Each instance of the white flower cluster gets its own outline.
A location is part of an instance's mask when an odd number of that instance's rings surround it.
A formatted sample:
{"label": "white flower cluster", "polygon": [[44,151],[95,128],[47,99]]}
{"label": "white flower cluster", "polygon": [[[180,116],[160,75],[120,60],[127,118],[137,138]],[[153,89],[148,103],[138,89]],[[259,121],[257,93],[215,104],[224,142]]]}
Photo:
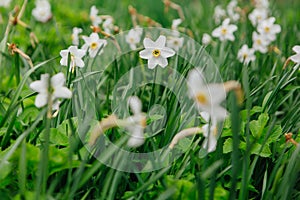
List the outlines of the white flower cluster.
{"label": "white flower cluster", "polygon": [[51,19],[52,17],[51,6],[48,0],[36,0],[35,5],[37,6],[32,10],[32,14],[35,19],[36,20],[40,22],[45,23]]}
{"label": "white flower cluster", "polygon": [[[276,40],[276,35],[281,32],[281,28],[279,24],[275,24],[275,17],[270,16],[269,5],[269,0],[253,0],[254,8],[249,14],[248,18],[256,30],[252,34],[252,45],[251,49],[247,44],[242,45],[238,53],[237,57],[240,62],[246,64],[256,59],[255,54],[256,51],[263,53],[267,53],[269,45]],[[242,12],[242,9],[238,5],[236,0],[231,0],[228,5],[226,10],[221,7],[221,5],[217,5],[215,8],[214,15],[215,23],[218,24],[223,20],[222,24],[212,31],[212,36],[217,38],[221,41],[227,41],[225,40],[234,41],[236,37],[232,34],[239,28],[234,24],[230,24],[230,21],[237,22],[240,18],[239,12]],[[202,44],[206,45],[210,44],[212,40],[209,34],[204,33],[202,39]]]}

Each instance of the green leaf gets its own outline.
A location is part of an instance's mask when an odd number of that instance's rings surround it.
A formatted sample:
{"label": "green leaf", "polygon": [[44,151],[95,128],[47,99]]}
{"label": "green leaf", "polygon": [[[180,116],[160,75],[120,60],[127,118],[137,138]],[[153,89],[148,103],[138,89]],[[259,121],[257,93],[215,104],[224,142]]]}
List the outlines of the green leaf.
{"label": "green leaf", "polygon": [[[280,125],[276,125],[276,127],[275,125],[269,136],[266,143],[269,144],[275,142],[277,142],[282,134],[282,129]],[[264,132],[267,132],[269,128],[268,126],[267,128],[265,128]]]}
{"label": "green leaf", "polygon": [[[51,128],[50,131],[50,140],[49,140],[51,144],[63,146],[67,146],[69,142],[68,135],[67,137],[66,132],[62,132],[55,128]],[[45,129],[40,135],[39,137],[41,141],[45,141],[44,136],[45,138]]]}
{"label": "green leaf", "polygon": [[251,133],[252,133],[253,137],[257,138],[258,139],[260,138],[267,123],[269,119],[269,118],[268,114],[264,113],[263,113],[259,116],[258,120],[255,120],[251,121],[249,125]]}

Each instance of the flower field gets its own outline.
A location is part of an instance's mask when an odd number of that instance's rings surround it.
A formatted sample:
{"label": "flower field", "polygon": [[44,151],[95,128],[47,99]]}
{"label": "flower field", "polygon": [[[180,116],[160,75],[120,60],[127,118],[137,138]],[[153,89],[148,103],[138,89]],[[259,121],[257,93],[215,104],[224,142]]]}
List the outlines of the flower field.
{"label": "flower field", "polygon": [[300,2],[296,0],[225,0],[181,0],[123,1],[64,0],[0,0],[0,199],[37,199],[207,199],[250,199],[277,200],[300,199],[300,14]]}

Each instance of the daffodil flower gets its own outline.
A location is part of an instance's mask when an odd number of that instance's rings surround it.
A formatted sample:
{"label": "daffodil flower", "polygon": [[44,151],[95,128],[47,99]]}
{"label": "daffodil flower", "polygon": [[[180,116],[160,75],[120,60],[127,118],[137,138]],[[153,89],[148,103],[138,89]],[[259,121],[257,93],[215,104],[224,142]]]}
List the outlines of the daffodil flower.
{"label": "daffodil flower", "polygon": [[235,0],[231,0],[227,6],[227,11],[228,15],[232,21],[236,22],[237,21],[240,19],[240,15],[237,11],[238,6],[238,2]]}
{"label": "daffodil flower", "polygon": [[128,99],[128,103],[132,112],[133,112],[133,115],[129,117],[125,120],[127,122],[125,126],[125,128],[129,131],[131,135],[127,143],[127,146],[136,148],[137,147],[141,146],[144,142],[145,140],[144,133],[143,133],[146,126],[146,116],[142,111],[142,104],[139,98],[135,96],[133,96]]}
{"label": "daffodil flower", "polygon": [[[85,36],[82,36],[82,37],[85,42],[85,43],[82,47],[82,49],[86,51],[88,50],[89,54],[90,57],[93,58],[96,56],[100,48],[102,48],[107,45],[107,41],[103,39],[100,39],[98,34],[96,33],[92,33],[89,37]],[[100,54],[102,50],[98,53]]]}
{"label": "daffodil flower", "polygon": [[98,27],[100,23],[101,25],[102,21],[102,20],[100,16],[98,16],[98,10],[94,4],[90,9],[90,17],[89,15],[91,22],[92,20],[92,25]]}
{"label": "daffodil flower", "polygon": [[253,49],[258,51],[262,53],[266,53],[268,50],[269,41],[265,39],[264,35],[258,34],[257,32],[253,32],[252,37],[253,45]]}
{"label": "daffodil flower", "polygon": [[230,19],[228,18],[222,22],[222,25],[213,30],[212,35],[212,36],[220,39],[220,41],[224,41],[228,40],[233,41],[235,40],[235,38],[233,34],[237,29],[237,26],[232,24],[228,24],[230,23]]}
{"label": "daffodil flower", "polygon": [[255,26],[261,22],[261,21],[266,19],[268,15],[268,11],[267,9],[257,8],[253,10],[248,16],[248,17],[251,22],[253,26]]}
{"label": "daffodil flower", "polygon": [[50,3],[46,0],[37,0],[36,3],[36,7],[32,10],[32,14],[37,21],[45,23],[46,22],[52,17],[51,7]]}
{"label": "daffodil flower", "polygon": [[269,18],[264,20],[260,22],[257,28],[258,32],[263,35],[266,39],[267,40],[270,42],[274,41],[276,38],[276,34],[280,33],[281,32],[281,28],[280,25],[276,24],[274,24],[275,20],[274,16]]}
{"label": "daffodil flower", "polygon": [[300,46],[298,45],[294,46],[292,49],[296,54],[290,57],[290,59],[294,62],[298,64],[300,64]]}
{"label": "daffodil flower", "polygon": [[226,118],[227,114],[227,110],[220,106],[220,103],[225,100],[226,96],[226,92],[223,84],[205,84],[204,82],[202,73],[197,69],[194,69],[189,72],[187,79],[188,87],[189,91],[189,95],[196,103],[196,105],[200,111],[206,111],[212,118],[216,118],[219,122],[219,120],[223,120]]}
{"label": "daffodil flower", "polygon": [[166,44],[166,37],[161,35],[155,42],[148,38],[144,38],[143,42],[145,49],[139,52],[139,56],[144,59],[148,59],[148,67],[149,69],[153,69],[158,65],[159,65],[164,68],[165,67],[168,65],[168,61],[167,58],[175,55],[175,51],[172,49],[165,46]]}
{"label": "daffodil flower", "polygon": [[212,39],[210,35],[206,33],[204,33],[202,37],[202,43],[203,45],[207,45],[211,43],[212,41]]}
{"label": "daffodil flower", "polygon": [[107,34],[111,34],[111,32],[114,28],[113,19],[112,17],[108,17],[103,23],[102,25],[104,30]]}
{"label": "daffodil flower", "polygon": [[82,33],[82,29],[77,27],[74,27],[72,31],[72,35],[71,36],[72,40],[72,44],[76,46],[80,45],[79,44],[79,34]]}
{"label": "daffodil flower", "polygon": [[65,77],[63,73],[59,73],[55,75],[49,80],[49,74],[45,74],[41,75],[41,80],[39,80],[35,81],[30,84],[30,88],[36,92],[38,92],[38,94],[36,97],[35,102],[35,106],[39,108],[44,106],[47,105],[48,101],[49,95],[51,95],[52,104],[52,108],[53,110],[57,110],[60,102],[56,99],[63,98],[67,99],[71,98],[72,94],[72,93],[68,88],[64,86],[65,82]]}
{"label": "daffodil flower", "polygon": [[214,10],[213,18],[214,18],[216,24],[219,24],[222,20],[222,19],[226,17],[226,11],[220,6],[222,5],[217,5]]}
{"label": "daffodil flower", "polygon": [[70,66],[69,71],[73,71],[76,65],[77,66],[81,68],[85,65],[82,59],[86,52],[85,50],[80,49],[79,50],[77,46],[70,46],[69,48],[65,50],[61,50],[60,52],[60,56],[62,57],[60,61],[60,64],[64,66],[68,66],[68,55],[70,55]]}
{"label": "daffodil flower", "polygon": [[167,47],[169,47],[175,50],[176,51],[177,51],[182,47],[184,42],[184,38],[182,37],[170,36],[167,40]]}
{"label": "daffodil flower", "polygon": [[251,48],[248,47],[248,45],[244,44],[238,52],[238,56],[237,56],[240,62],[241,62],[247,65],[250,61],[254,61],[256,58],[254,54],[255,50]]}
{"label": "daffodil flower", "polygon": [[131,29],[125,37],[126,42],[127,42],[132,50],[135,50],[136,49],[136,45],[140,42],[142,33],[142,29]]}

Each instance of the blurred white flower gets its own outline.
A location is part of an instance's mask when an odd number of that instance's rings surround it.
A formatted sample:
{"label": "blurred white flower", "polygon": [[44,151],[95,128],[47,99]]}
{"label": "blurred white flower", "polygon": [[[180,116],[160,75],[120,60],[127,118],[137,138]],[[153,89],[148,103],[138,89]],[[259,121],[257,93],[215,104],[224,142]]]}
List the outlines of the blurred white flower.
{"label": "blurred white flower", "polygon": [[260,8],[267,9],[269,6],[269,1],[267,0],[254,0],[254,4],[256,8]]}
{"label": "blurred white flower", "polygon": [[11,2],[11,0],[1,0],[0,3],[0,7],[9,7]]}
{"label": "blurred white flower", "polygon": [[228,24],[230,23],[230,19],[228,18],[222,22],[222,25],[213,30],[212,35],[212,36],[220,39],[220,41],[224,41],[228,40],[233,41],[235,40],[235,38],[233,34],[237,29],[237,26],[232,24]]}
{"label": "blurred white flower", "polygon": [[172,22],[171,29],[173,30],[177,30],[179,25],[183,22],[182,21],[179,17],[178,19],[174,19]]}
{"label": "blurred white flower", "polygon": [[35,5],[37,6],[32,10],[32,14],[33,16],[37,21],[45,23],[46,22],[52,17],[51,7],[50,3],[46,0],[36,0]]}
{"label": "blurred white flower", "polygon": [[214,10],[213,18],[214,18],[216,24],[219,24],[226,16],[226,11],[220,6],[222,5],[217,5]]}
{"label": "blurred white flower", "polygon": [[90,9],[90,17],[89,15],[91,22],[92,20],[92,25],[98,27],[100,23],[101,25],[102,21],[102,20],[100,16],[98,16],[98,10],[94,4]]}
{"label": "blurred white flower", "polygon": [[217,120],[213,119],[212,120],[211,125],[209,125],[210,117],[209,113],[205,112],[200,112],[201,117],[206,121],[206,123],[203,127],[202,125],[203,132],[203,136],[205,137],[204,143],[203,141],[202,147],[207,150],[208,153],[215,151],[217,143]]}
{"label": "blurred white flower", "polygon": [[114,18],[110,17],[108,18],[104,21],[102,25],[105,32],[109,34],[111,34],[111,33],[114,28],[113,19]]}
{"label": "blurred white flower", "polygon": [[73,71],[75,67],[76,66],[77,66],[81,68],[85,65],[82,59],[86,52],[85,50],[80,49],[79,50],[77,46],[70,46],[69,48],[65,50],[61,50],[60,52],[60,56],[62,57],[60,61],[60,64],[64,66],[68,66],[68,56],[70,53],[70,62],[69,71]]}
{"label": "blurred white flower", "polygon": [[126,42],[127,42],[132,50],[135,50],[136,49],[136,45],[140,42],[142,33],[142,29],[138,28],[139,29],[131,29],[125,37]]}
{"label": "blurred white flower", "polygon": [[238,52],[238,56],[237,56],[240,62],[245,64],[247,65],[250,61],[254,61],[256,59],[255,54],[254,56],[255,50],[253,49],[248,47],[248,45],[244,44]]}
{"label": "blurred white flower", "polygon": [[72,43],[73,45],[78,46],[79,44],[79,34],[82,33],[82,29],[77,27],[74,27],[72,33],[71,37],[72,39]]}
{"label": "blurred white flower", "polygon": [[140,100],[137,96],[132,96],[128,98],[128,103],[133,115],[129,117],[125,120],[126,122],[125,128],[131,133],[131,135],[127,143],[128,147],[133,147],[135,148],[140,146],[144,143],[145,139],[144,134],[144,130],[147,124],[146,123],[146,116],[142,111],[142,104]]}
{"label": "blurred white flower", "polygon": [[[103,47],[107,45],[107,41],[103,39],[100,39],[98,34],[96,33],[90,33],[92,34],[88,37],[86,36],[82,36],[82,37],[85,42],[85,43],[82,47],[82,49],[86,51],[88,50],[89,54],[90,57],[93,58],[98,54],[96,53],[100,54],[101,53],[103,49]],[[100,48],[101,48],[102,48],[101,51]],[[100,51],[99,53],[99,49]]]}
{"label": "blurred white flower", "polygon": [[183,46],[184,38],[182,37],[170,36],[169,38],[168,36],[167,43],[167,47],[169,47],[175,50],[176,51],[177,51]]}
{"label": "blurred white flower", "polygon": [[269,41],[267,40],[266,39],[263,35],[256,33],[258,32],[253,32],[252,37],[253,45],[253,49],[258,51],[262,53],[266,53],[268,50]]}
{"label": "blurred white flower", "polygon": [[172,49],[165,46],[166,44],[166,37],[161,35],[155,42],[148,38],[144,38],[143,42],[145,49],[139,52],[139,56],[144,59],[147,59],[148,61],[148,67],[149,69],[153,69],[158,65],[159,65],[164,68],[165,67],[168,65],[168,61],[167,58],[175,55],[175,51]]}
{"label": "blurred white flower", "polygon": [[260,34],[264,35],[264,36],[267,40],[271,42],[275,40],[276,38],[276,34],[280,33],[281,32],[281,28],[280,25],[276,24],[274,24],[275,20],[274,16],[269,18],[264,20],[259,23],[257,29]]}
{"label": "blurred white flower", "polygon": [[35,81],[30,84],[30,88],[36,92],[38,92],[38,94],[36,97],[35,102],[35,106],[39,108],[44,106],[48,103],[48,99],[49,95],[51,95],[51,99],[53,103],[52,105],[52,109],[54,110],[58,110],[59,105],[59,101],[55,101],[59,98],[64,98],[68,99],[72,97],[72,93],[68,88],[64,86],[65,84],[65,77],[63,73],[59,73],[53,76],[52,76],[50,80],[49,79],[49,74],[45,74],[41,75],[41,80],[39,80]]}
{"label": "blurred white flower", "polygon": [[212,41],[212,39],[210,35],[206,33],[204,33],[202,37],[202,43],[203,45],[207,45],[211,43]]}
{"label": "blurred white flower", "polygon": [[235,0],[231,0],[227,6],[227,11],[228,15],[232,21],[236,22],[237,21],[240,19],[240,15],[237,11],[238,7],[238,2]]}
{"label": "blurred white flower", "polygon": [[297,45],[292,48],[293,50],[296,54],[290,57],[290,59],[294,62],[298,64],[300,64],[300,45]]}
{"label": "blurred white flower", "polygon": [[255,26],[261,22],[261,21],[266,19],[268,15],[268,11],[267,9],[257,8],[253,10],[248,16],[248,17],[251,22],[253,26]]}
{"label": "blurred white flower", "polygon": [[196,103],[197,107],[200,111],[204,111],[208,113],[213,118],[214,118],[219,121],[219,120],[223,120],[226,118],[227,114],[227,110],[220,106],[220,103],[225,100],[226,96],[226,92],[223,84],[205,84],[204,82],[202,73],[197,69],[196,68],[191,70],[188,74],[187,81],[188,85],[189,95]]}

